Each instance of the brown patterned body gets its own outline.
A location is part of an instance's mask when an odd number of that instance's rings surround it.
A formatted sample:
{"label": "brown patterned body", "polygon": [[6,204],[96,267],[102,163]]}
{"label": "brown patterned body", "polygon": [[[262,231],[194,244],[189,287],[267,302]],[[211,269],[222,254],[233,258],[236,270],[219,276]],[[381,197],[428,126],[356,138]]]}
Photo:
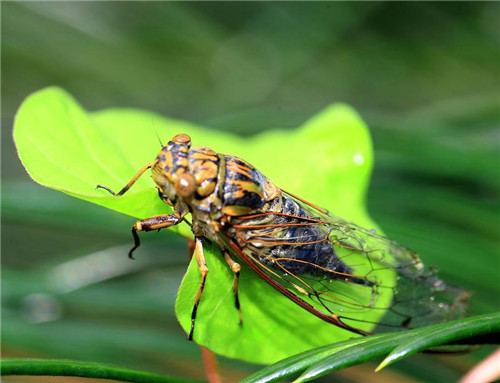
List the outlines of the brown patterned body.
{"label": "brown patterned body", "polygon": [[[207,238],[216,243],[234,274],[235,304],[242,320],[238,295],[238,283],[241,266],[231,258],[236,256],[274,288],[307,311],[328,322],[355,333],[366,334],[376,329],[403,329],[460,317],[464,311],[467,292],[448,286],[435,275],[435,271],[425,268],[416,253],[371,231],[337,217],[314,205],[281,190],[258,170],[238,157],[217,153],[207,148],[192,148],[189,136],[180,133],[164,146],[153,162],[143,167],[117,195],[125,193],[146,170],[150,168],[161,199],[173,207],[173,214],[156,216],[137,221],[132,228],[135,244],[129,255],[140,245],[137,232],[166,228],[181,223],[189,212],[193,218],[191,226],[195,239],[195,254],[201,277],[199,289],[194,302],[189,340],[193,337],[196,314],[208,272],[203,251],[202,239]],[[108,187],[99,186],[114,194]]]}
{"label": "brown patterned body", "polygon": [[[234,156],[219,154],[208,148],[191,148],[184,142],[175,143],[171,141],[158,155],[152,173],[160,194],[165,201],[182,206],[181,210],[187,209],[192,215],[194,224],[198,234],[211,239],[222,245],[219,236],[219,230],[233,217],[254,213],[261,213],[268,210],[272,201],[281,195],[281,191],[259,171],[245,161]],[[179,200],[175,187],[179,178],[188,173],[193,177],[195,185],[193,193]]]}

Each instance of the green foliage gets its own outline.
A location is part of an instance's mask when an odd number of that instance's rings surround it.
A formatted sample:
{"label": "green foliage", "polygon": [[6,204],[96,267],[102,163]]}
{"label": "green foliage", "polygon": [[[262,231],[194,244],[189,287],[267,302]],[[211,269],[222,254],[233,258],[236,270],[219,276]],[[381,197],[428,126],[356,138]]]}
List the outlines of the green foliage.
{"label": "green foliage", "polygon": [[[243,380],[242,383],[270,383],[300,375],[294,382],[305,382],[314,380],[331,372],[382,357],[386,357],[376,371],[416,353],[447,343],[451,343],[487,334],[492,343],[500,336],[500,313],[479,316],[426,327],[396,334],[390,333],[348,340],[313,349],[285,359],[273,365],[268,366]],[[63,360],[32,359],[26,358],[4,358],[1,362],[1,375],[30,375],[75,376],[91,378],[111,379],[141,383],[162,383],[188,381],[162,375],[93,363]],[[455,347],[455,351],[467,351],[471,346],[448,346]],[[494,333],[496,338],[491,338]]]}
{"label": "green foliage", "polygon": [[[173,312],[175,294],[187,264],[184,239],[167,231],[148,235],[134,262],[128,261],[131,218],[33,184],[20,164],[8,129],[22,100],[33,91],[54,83],[64,87],[89,111],[109,105],[139,107],[248,137],[273,127],[292,128],[337,99],[353,104],[369,125],[375,147],[375,166],[368,197],[369,212],[390,237],[418,251],[426,264],[436,264],[444,280],[472,291],[470,312],[478,314],[499,310],[499,207],[500,175],[498,138],[499,98],[498,2],[445,3],[441,2],[311,2],[148,2],[2,2],[2,218],[2,353],[86,360],[200,378],[201,362],[198,345],[186,341]],[[391,379],[438,383],[457,381],[466,370],[489,352],[487,346],[476,352],[448,358],[418,355],[371,376],[369,364],[334,376],[335,381],[360,382]],[[39,312],[25,301],[39,293],[47,294],[61,307],[62,316],[41,323],[33,322]],[[240,380],[257,366],[219,357],[224,381]],[[66,279],[54,272],[64,264],[74,278],[87,277],[92,281],[68,293],[53,288],[54,283]],[[135,126],[157,146],[150,119],[142,126]],[[98,254],[104,258],[95,268],[79,266]]]}
{"label": "green foliage", "polygon": [[[455,342],[475,336],[496,334],[496,338],[491,338],[492,343],[497,342],[500,331],[500,313],[494,313],[425,327],[405,332],[381,334],[368,337],[340,342],[293,356],[267,367],[245,379],[243,383],[260,383],[281,381],[285,378],[302,374],[294,382],[304,382],[313,380],[328,373],[381,357],[386,357],[376,370],[377,371],[395,362],[411,355],[443,344]],[[467,351],[471,347],[459,346],[455,351]]]}
{"label": "green foliage", "polygon": [[[159,200],[153,181],[144,176],[123,197],[114,197],[94,186],[100,183],[118,191],[146,163],[151,162],[159,149],[153,126],[164,141],[181,132],[191,135],[194,145],[208,146],[218,151],[238,155],[252,163],[277,184],[289,191],[335,211],[339,215],[370,228],[376,227],[366,214],[364,198],[372,164],[371,144],[367,128],[353,110],[343,104],[329,107],[308,121],[293,134],[281,130],[270,131],[250,139],[244,139],[162,117],[148,112],[133,110],[115,110],[87,113],[65,92],[58,88],[48,88],[32,95],[23,103],[16,117],[14,135],[20,158],[29,173],[35,181],[73,196],[140,218],[170,212],[169,207]],[[352,333],[335,327],[311,315],[279,294],[250,271],[244,268],[240,281],[240,297],[245,325],[239,326],[232,294],[232,275],[216,247],[206,244],[205,249],[210,272],[196,322],[195,341],[222,355],[254,362],[269,363],[311,348],[353,337]],[[189,331],[192,306],[199,283],[199,274],[194,260],[189,267],[178,294],[176,310],[180,322],[185,330]],[[374,311],[369,319],[365,314],[363,319],[376,321],[383,313]],[[185,236],[189,235],[188,227],[178,229]]]}
{"label": "green foliage", "polygon": [[3,358],[1,361],[1,376],[13,375],[48,376],[69,376],[90,378],[97,379],[104,379],[117,380],[138,383],[195,383],[199,381],[171,377],[147,372],[109,366],[102,364],[76,361],[60,360],[19,358]]}

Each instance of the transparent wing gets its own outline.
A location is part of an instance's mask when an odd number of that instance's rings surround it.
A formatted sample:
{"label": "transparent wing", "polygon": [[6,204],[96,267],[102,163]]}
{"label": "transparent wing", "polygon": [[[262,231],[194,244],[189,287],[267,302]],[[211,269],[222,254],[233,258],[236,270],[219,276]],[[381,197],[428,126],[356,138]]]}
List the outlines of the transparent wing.
{"label": "transparent wing", "polygon": [[233,248],[242,259],[272,285],[298,304],[314,314],[342,327],[359,333],[389,331],[412,328],[459,318],[464,315],[468,293],[448,285],[438,278],[435,269],[424,266],[415,252],[382,236],[326,212],[301,200],[286,196],[278,208],[272,206],[268,212],[240,217],[233,221],[230,236],[233,240]]}

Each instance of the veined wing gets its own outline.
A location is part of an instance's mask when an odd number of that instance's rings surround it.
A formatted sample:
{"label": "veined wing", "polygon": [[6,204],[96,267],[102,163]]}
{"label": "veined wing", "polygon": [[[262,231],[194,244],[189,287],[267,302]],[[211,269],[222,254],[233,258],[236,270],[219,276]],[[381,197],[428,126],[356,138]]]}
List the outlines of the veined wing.
{"label": "veined wing", "polygon": [[458,318],[464,314],[468,293],[448,285],[438,278],[435,269],[424,266],[415,252],[395,242],[293,197],[284,196],[279,210],[238,217],[232,224],[232,248],[241,259],[269,283],[293,301],[312,313],[325,320],[354,332],[365,333],[407,329]]}

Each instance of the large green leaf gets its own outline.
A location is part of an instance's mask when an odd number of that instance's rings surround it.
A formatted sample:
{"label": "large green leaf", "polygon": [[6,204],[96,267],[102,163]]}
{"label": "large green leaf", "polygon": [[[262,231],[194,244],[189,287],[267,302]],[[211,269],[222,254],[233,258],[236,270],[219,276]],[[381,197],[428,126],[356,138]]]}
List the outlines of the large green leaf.
{"label": "large green leaf", "polygon": [[[41,184],[138,218],[170,212],[170,208],[159,200],[153,181],[145,175],[123,197],[113,197],[102,190],[95,190],[95,185],[100,183],[118,191],[145,164],[151,161],[160,149],[155,132],[165,141],[181,132],[189,134],[195,146],[207,146],[217,151],[237,155],[247,160],[258,168],[279,186],[329,209],[338,215],[370,228],[376,227],[368,216],[364,207],[364,199],[372,164],[371,142],[367,128],[354,111],[345,105],[335,105],[327,108],[293,132],[281,130],[271,130],[251,138],[243,138],[163,117],[150,112],[126,109],[117,109],[88,113],[66,92],[58,88],[48,88],[33,94],[25,100],[16,116],[14,136],[20,158],[32,178]],[[232,294],[232,274],[216,248],[206,243],[205,250],[210,271],[196,322],[195,341],[220,354],[256,362],[269,363],[311,348],[353,337],[352,333],[339,329],[309,314],[271,288],[245,267],[241,275],[240,294],[244,324],[239,326]],[[200,278],[195,261],[191,262],[178,293],[176,312],[183,328],[189,332],[191,309]],[[185,225],[174,229],[186,236],[190,235],[189,228]],[[375,322],[382,313],[372,313]]]}

